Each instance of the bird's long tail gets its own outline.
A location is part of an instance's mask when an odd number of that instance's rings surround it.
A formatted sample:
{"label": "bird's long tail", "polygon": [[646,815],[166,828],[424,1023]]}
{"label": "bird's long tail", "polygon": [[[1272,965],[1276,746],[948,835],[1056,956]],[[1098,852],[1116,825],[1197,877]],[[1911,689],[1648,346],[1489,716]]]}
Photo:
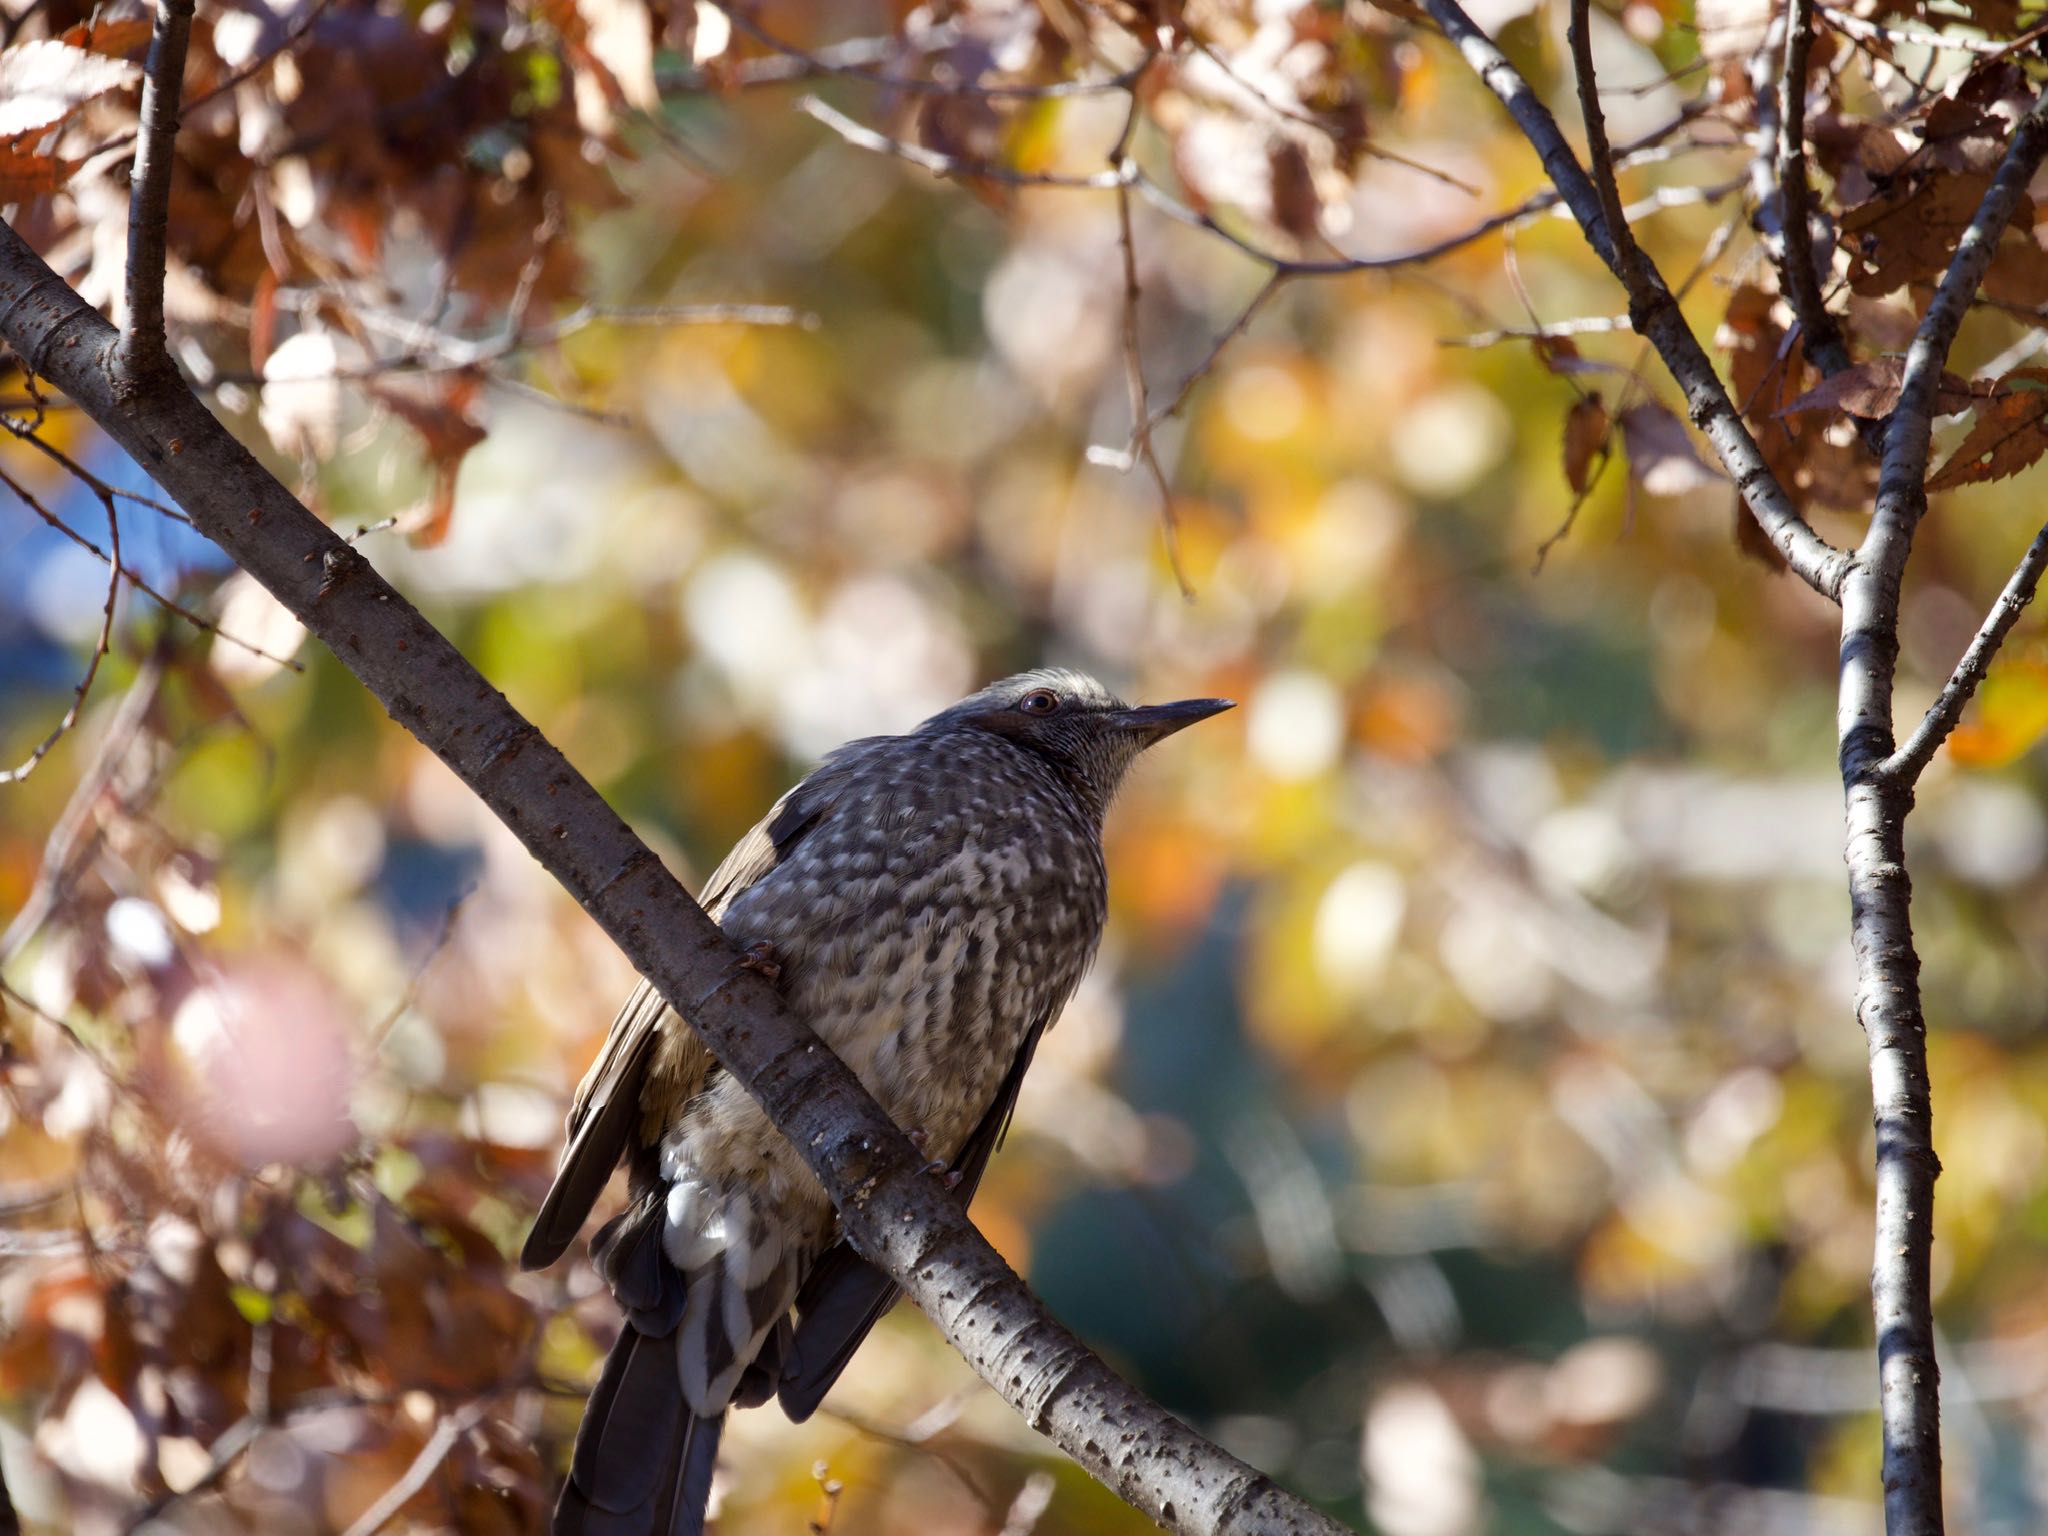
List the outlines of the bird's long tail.
{"label": "bird's long tail", "polygon": [[678,1388],[675,1338],[644,1334],[629,1323],[620,1334],[588,1403],[555,1516],[555,1536],[701,1536],[725,1413],[699,1417],[688,1408]]}

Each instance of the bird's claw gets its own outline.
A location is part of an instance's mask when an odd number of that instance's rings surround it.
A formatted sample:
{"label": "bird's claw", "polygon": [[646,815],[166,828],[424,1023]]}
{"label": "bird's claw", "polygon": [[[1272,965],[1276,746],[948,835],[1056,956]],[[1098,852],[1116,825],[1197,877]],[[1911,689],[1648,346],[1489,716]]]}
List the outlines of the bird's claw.
{"label": "bird's claw", "polygon": [[779,980],[782,973],[782,967],[772,943],[766,940],[758,940],[748,946],[737,961],[738,968],[756,973],[772,983]]}

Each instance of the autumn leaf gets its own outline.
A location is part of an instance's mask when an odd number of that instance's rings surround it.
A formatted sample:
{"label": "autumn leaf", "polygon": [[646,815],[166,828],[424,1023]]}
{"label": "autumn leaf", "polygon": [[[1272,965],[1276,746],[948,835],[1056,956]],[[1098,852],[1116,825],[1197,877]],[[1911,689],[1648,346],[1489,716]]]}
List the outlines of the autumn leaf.
{"label": "autumn leaf", "polygon": [[[1803,394],[1779,411],[1778,415],[1838,411],[1861,418],[1881,419],[1895,409],[1902,391],[1907,360],[1903,354],[1870,359],[1850,367]],[[1969,410],[1979,398],[1968,382],[1944,370],[1936,396],[1935,411],[1937,415],[1953,415]]]}
{"label": "autumn leaf", "polygon": [[27,201],[48,195],[62,187],[82,162],[26,151],[16,142],[0,144],[0,205]]}
{"label": "autumn leaf", "polygon": [[1589,394],[1575,402],[1565,418],[1563,434],[1563,460],[1566,479],[1575,494],[1583,495],[1589,487],[1593,460],[1605,447],[1610,431],[1610,418],[1598,392]]}
{"label": "autumn leaf", "polygon": [[141,69],[129,61],[108,57],[58,40],[37,40],[0,51],[0,140],[39,131],[61,123],[80,107],[104,93],[136,83]]}
{"label": "autumn leaf", "polygon": [[1297,240],[1312,240],[1320,230],[1321,205],[1312,170],[1301,145],[1292,138],[1275,137],[1268,150],[1272,215],[1275,224]]}
{"label": "autumn leaf", "polygon": [[1992,180],[1989,172],[1936,174],[1904,180],[1868,202],[1846,210],[1842,220],[1842,244],[1855,258],[1849,279],[1854,292],[1872,298],[1942,273]]}
{"label": "autumn leaf", "polygon": [[126,57],[139,53],[149,41],[153,30],[150,18],[143,14],[112,16],[96,11],[92,17],[69,28],[62,33],[60,41],[78,49],[113,57]]}
{"label": "autumn leaf", "polygon": [[1979,400],[1971,431],[1928,483],[1928,490],[1937,491],[2007,478],[2034,464],[2048,449],[2048,368],[2019,368],[2005,375],[1991,388],[1989,398]]}
{"label": "autumn leaf", "polygon": [[1724,477],[1699,456],[1681,420],[1661,405],[1642,403],[1623,411],[1618,420],[1633,479],[1651,495],[1672,496],[1723,482]]}

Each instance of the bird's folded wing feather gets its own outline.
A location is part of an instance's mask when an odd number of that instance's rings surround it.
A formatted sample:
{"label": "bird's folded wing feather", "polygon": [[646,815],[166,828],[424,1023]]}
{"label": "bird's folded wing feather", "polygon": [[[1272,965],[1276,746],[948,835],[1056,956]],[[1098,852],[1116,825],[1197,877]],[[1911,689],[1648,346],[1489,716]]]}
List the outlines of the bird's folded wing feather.
{"label": "bird's folded wing feather", "polygon": [[[900,1293],[892,1279],[842,1240],[826,1252],[813,1268],[797,1298],[798,1323],[777,1391],[778,1401],[792,1422],[802,1422],[816,1409],[875,1324],[895,1303]],[[993,1153],[1001,1144],[1013,1116],[1019,1091],[1049,1016],[1033,1025],[991,1104],[954,1161],[963,1204],[972,1200]]]}
{"label": "bird's folded wing feather", "polygon": [[[621,1157],[636,1144],[643,1086],[659,1041],[674,1015],[652,983],[642,980],[617,1016],[598,1055],[572,1100],[562,1161],[520,1257],[523,1269],[546,1267],[561,1255],[574,1239]],[[778,866],[833,809],[837,778],[831,761],[789,792],[729,853],[707,881],[701,904],[714,920],[720,919],[735,897]],[[702,1059],[681,1061],[676,1080],[698,1084],[715,1065],[706,1049],[690,1034],[683,1048]]]}

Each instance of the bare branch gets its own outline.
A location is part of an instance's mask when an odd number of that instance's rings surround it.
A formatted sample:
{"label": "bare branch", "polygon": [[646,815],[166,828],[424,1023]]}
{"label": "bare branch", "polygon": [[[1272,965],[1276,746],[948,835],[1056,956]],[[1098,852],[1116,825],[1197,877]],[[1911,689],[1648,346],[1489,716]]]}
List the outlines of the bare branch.
{"label": "bare branch", "polygon": [[1857,42],[1903,43],[1931,49],[1964,52],[1991,58],[2005,57],[2030,45],[2048,33],[2048,23],[2038,24],[2008,41],[1962,36],[1892,23],[1880,23],[1830,5],[1818,5],[1815,13],[1832,28]]}
{"label": "bare branch", "polygon": [[1008,167],[946,155],[887,135],[854,121],[814,96],[803,96],[796,108],[832,129],[851,145],[910,162],[942,177],[984,180],[1010,186],[1103,190],[1115,190],[1126,185],[1129,178],[1125,171],[1113,170],[1079,176],[1045,172],[1024,172]]}
{"label": "bare branch", "polygon": [[144,376],[168,365],[163,302],[167,255],[167,225],[173,157],[188,40],[194,12],[194,0],[158,0],[141,97],[139,139],[132,169],[126,276],[126,320],[120,343],[123,367]]}
{"label": "bare branch", "polygon": [[[98,637],[68,707],[50,732],[33,749],[27,758],[14,768],[0,772],[0,786],[25,780],[76,722],[102,663],[110,649],[122,571],[119,520],[111,499],[105,500],[112,557],[102,556],[109,564],[109,578]],[[56,523],[6,472],[0,470],[0,481],[49,521]]]}
{"label": "bare branch", "polygon": [[[1810,220],[1811,191],[1808,178],[1805,139],[1806,81],[1813,38],[1814,0],[1791,0],[1785,27],[1785,52],[1776,95],[1777,134],[1775,168],[1781,230],[1780,273],[1785,294],[1799,323],[1806,355],[1825,376],[1832,377],[1853,363],[1835,320],[1827,310],[1816,265]],[[1764,145],[1758,158],[1772,147]]]}
{"label": "bare branch", "polygon": [[488,1407],[488,1400],[480,1399],[440,1418],[431,1434],[404,1473],[348,1528],[346,1536],[373,1536],[384,1528],[424,1486],[460,1439],[480,1422]]}
{"label": "bare branch", "polygon": [[[722,0],[710,0],[737,30],[799,68],[802,76],[839,78],[916,94],[982,98],[992,100],[1038,100],[1122,92],[1134,86],[1150,62],[1150,56],[1140,65],[1101,79],[1052,82],[1047,84],[983,84],[978,82],[942,81],[880,72],[859,62],[831,56],[827,50],[808,52],[772,34],[741,9]],[[890,50],[880,50],[881,57],[888,58]]]}
{"label": "bare branch", "polygon": [[1586,138],[1590,173],[1611,247],[1610,262],[1631,294],[1648,285],[1645,257],[1638,246],[1621,203],[1613,154],[1608,140],[1591,51],[1590,0],[1571,0],[1568,36]]}
{"label": "bare branch", "polygon": [[1553,116],[1511,63],[1454,0],[1424,0],[1430,15],[1523,130],[1562,198],[1597,251],[1628,289],[1633,327],[1653,344],[1686,397],[1690,419],[1707,437],[1760,527],[1794,572],[1817,592],[1837,600],[1851,560],[1811,528],[1775,477],[1667,286],[1646,256],[1634,264],[1640,281],[1630,286],[1609,232],[1600,194],[1578,164]]}
{"label": "bare branch", "polygon": [[77,476],[98,494],[114,532],[111,555],[49,510],[37,497],[5,471],[0,469],[0,482],[42,521],[109,568],[112,581],[124,580],[159,606],[194,627],[266,661],[303,673],[304,665],[291,657],[277,655],[221,629],[217,623],[158,590],[133,568],[120,560],[114,503],[115,491],[80,467]]}
{"label": "bare branch", "polygon": [[1446,348],[1463,349],[1484,349],[1510,341],[1530,341],[1563,339],[1585,334],[1625,334],[1633,331],[1628,315],[1579,317],[1522,328],[1503,327],[1456,337],[1440,338],[1439,345]]}
{"label": "bare branch", "polygon": [[[832,1052],[786,1010],[772,985],[745,967],[720,930],[564,756],[361,556],[302,506],[174,377],[159,373],[144,390],[111,350],[112,329],[10,229],[0,225],[0,335],[25,356],[49,356],[44,375],[81,405],[231,555],[340,657],[397,719],[478,794],[682,1015],[789,1139],[832,1197],[852,1243],[905,1290],[984,1379],[1033,1425],[1138,1510],[1175,1530],[1218,1536],[1282,1533],[1335,1536],[1344,1528],[1192,1431],[1129,1385],[1058,1323],[973,1226],[955,1196],[921,1171],[925,1161]],[[57,334],[79,338],[78,346],[49,346]]]}
{"label": "bare branch", "polygon": [[1883,776],[1908,783],[1915,781],[1943,742],[1952,733],[2008,633],[2034,598],[2044,570],[2048,568],[2048,526],[2044,526],[2023,556],[1933,705],[1929,708],[1906,742],[1879,767]]}
{"label": "bare branch", "polygon": [[1126,383],[1132,420],[1131,459],[1145,466],[1159,494],[1162,531],[1170,567],[1183,599],[1192,600],[1194,593],[1181,560],[1177,514],[1170,482],[1159,460],[1153,441],[1154,420],[1150,412],[1138,330],[1138,309],[1142,293],[1138,278],[1129,186],[1121,184],[1117,190],[1118,229],[1123,278],[1122,345]]}
{"label": "bare branch", "polygon": [[948,22],[921,29],[908,39],[889,35],[850,39],[808,51],[734,61],[721,60],[710,66],[691,66],[667,69],[657,73],[656,84],[661,93],[741,89],[776,85],[843,74],[877,85],[898,86],[904,83],[873,68],[909,53],[918,57],[950,47],[960,39],[957,28]]}

